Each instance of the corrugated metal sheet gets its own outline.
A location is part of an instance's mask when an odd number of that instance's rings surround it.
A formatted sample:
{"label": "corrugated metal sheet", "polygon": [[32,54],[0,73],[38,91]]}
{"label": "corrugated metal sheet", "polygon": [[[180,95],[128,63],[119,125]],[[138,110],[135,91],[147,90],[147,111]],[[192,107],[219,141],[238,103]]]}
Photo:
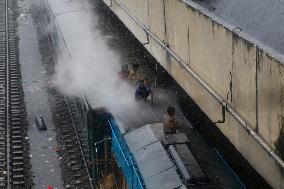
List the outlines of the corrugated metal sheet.
{"label": "corrugated metal sheet", "polygon": [[160,141],[156,137],[149,125],[147,125],[142,127],[124,135],[127,144],[130,150],[133,154],[143,178],[146,185],[146,188],[151,189],[170,189],[182,187],[182,183],[176,171],[176,167],[174,165],[171,161],[168,155]]}

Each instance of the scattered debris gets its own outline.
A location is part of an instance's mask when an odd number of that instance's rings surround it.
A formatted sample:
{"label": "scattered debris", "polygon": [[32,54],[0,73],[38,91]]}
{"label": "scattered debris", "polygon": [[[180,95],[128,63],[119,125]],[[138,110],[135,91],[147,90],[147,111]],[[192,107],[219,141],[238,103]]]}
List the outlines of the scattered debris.
{"label": "scattered debris", "polygon": [[18,18],[20,20],[25,20],[27,18],[25,14],[23,13],[21,13]]}
{"label": "scattered debris", "polygon": [[40,131],[43,130],[47,130],[46,125],[42,116],[37,116],[35,119],[36,126],[37,126]]}
{"label": "scattered debris", "polygon": [[58,145],[54,145],[52,148],[55,152],[59,152],[60,151],[60,147]]}

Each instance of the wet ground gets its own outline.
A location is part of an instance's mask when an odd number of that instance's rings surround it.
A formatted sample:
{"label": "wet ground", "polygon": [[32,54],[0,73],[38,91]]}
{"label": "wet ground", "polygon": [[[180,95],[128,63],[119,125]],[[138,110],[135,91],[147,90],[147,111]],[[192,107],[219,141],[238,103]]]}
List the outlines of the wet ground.
{"label": "wet ground", "polygon": [[284,0],[194,0],[209,10],[237,27],[239,27],[246,33],[259,40],[265,44],[271,47],[275,50],[283,54],[284,52],[284,26],[283,22],[284,18]]}
{"label": "wet ground", "polygon": [[[22,1],[19,1],[19,16],[18,21],[19,27],[18,31],[19,41],[19,47],[20,61],[22,72],[22,80],[25,96],[28,125],[28,134],[30,146],[30,154],[32,169],[34,188],[39,189],[47,188],[49,184],[58,189],[63,188],[63,183],[61,179],[61,172],[59,162],[60,157],[56,154],[57,144],[55,138],[54,124],[53,123],[48,100],[48,96],[46,87],[49,80],[49,76],[46,72],[42,63],[42,58],[39,49],[38,38],[35,26],[32,19],[30,6],[32,1],[30,0],[26,0]],[[39,131],[35,124],[35,117],[41,115],[42,115],[47,127],[47,131]]]}

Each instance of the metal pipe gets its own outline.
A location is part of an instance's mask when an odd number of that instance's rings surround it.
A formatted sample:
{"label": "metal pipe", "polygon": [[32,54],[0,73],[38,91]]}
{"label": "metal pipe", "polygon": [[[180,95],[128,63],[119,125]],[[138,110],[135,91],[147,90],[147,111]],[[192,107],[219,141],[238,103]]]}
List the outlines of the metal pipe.
{"label": "metal pipe", "polygon": [[112,0],[115,1],[136,23],[138,25],[153,39],[162,47],[166,50],[167,53],[171,55],[171,57],[175,59],[178,63],[181,66],[197,80],[210,94],[213,97],[223,106],[225,102],[227,108],[226,109],[240,124],[244,129],[248,131],[248,134],[252,136],[269,155],[271,157],[277,162],[282,169],[284,169],[284,163],[283,161],[274,151],[248,124],[229,104],[227,101],[223,100],[221,96],[210,87],[204,80],[181,60],[175,53],[175,52],[168,47],[157,37],[144,25],[137,19],[135,17],[127,8],[127,7],[118,0]]}
{"label": "metal pipe", "polygon": [[257,141],[260,145],[269,155],[271,157],[280,165],[283,170],[284,167],[284,163],[282,159],[275,153],[273,149],[271,149],[269,145],[253,130],[241,117],[232,107],[228,106],[227,110],[240,124],[248,133],[250,135]]}

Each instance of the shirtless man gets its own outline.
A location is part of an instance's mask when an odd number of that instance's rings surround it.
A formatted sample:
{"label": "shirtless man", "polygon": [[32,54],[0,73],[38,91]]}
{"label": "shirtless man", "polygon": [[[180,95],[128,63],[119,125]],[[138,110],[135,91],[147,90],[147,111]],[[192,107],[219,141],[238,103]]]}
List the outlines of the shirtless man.
{"label": "shirtless man", "polygon": [[167,134],[175,134],[177,129],[180,128],[181,128],[179,123],[175,119],[175,108],[171,106],[170,105],[167,109],[167,114],[165,115],[163,125],[164,123],[164,133]]}

